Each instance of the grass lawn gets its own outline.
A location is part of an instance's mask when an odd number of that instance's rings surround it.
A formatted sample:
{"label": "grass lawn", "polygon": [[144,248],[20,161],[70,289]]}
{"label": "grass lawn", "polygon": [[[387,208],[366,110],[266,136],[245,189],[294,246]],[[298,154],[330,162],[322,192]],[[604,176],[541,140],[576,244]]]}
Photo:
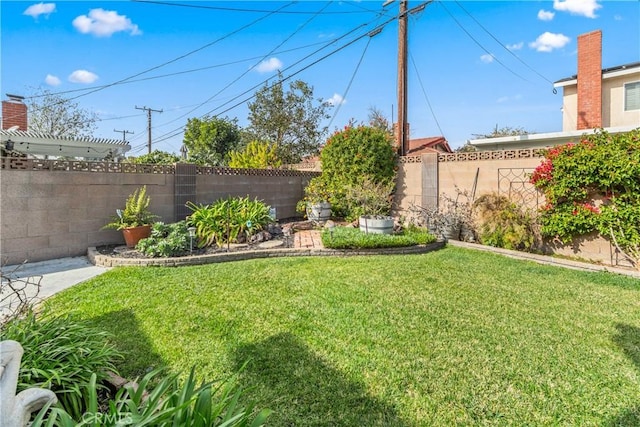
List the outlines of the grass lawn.
{"label": "grass lawn", "polygon": [[519,261],[487,253],[450,247],[430,254],[336,258],[312,257],[267,259],[179,268],[118,268],[51,298],[48,305],[57,313],[74,312],[114,334],[119,348],[130,355],[119,368],[125,376],[136,376],[151,367],[165,366],[185,372],[194,364],[199,375],[208,379],[222,378],[242,368],[241,385],[248,388],[247,396],[260,406],[274,409],[269,425],[285,426],[550,425],[640,425],[640,280],[603,273],[586,273]]}

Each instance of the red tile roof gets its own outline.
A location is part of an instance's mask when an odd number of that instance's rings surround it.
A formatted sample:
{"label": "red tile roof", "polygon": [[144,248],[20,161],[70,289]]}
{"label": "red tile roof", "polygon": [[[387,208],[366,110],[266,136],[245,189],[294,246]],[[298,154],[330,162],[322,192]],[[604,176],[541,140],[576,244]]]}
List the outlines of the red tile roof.
{"label": "red tile roof", "polygon": [[406,155],[410,155],[414,156],[426,153],[438,152],[447,153],[452,153],[453,151],[450,147],[446,139],[442,136],[437,136],[433,137],[421,138],[413,139],[409,140],[409,149]]}

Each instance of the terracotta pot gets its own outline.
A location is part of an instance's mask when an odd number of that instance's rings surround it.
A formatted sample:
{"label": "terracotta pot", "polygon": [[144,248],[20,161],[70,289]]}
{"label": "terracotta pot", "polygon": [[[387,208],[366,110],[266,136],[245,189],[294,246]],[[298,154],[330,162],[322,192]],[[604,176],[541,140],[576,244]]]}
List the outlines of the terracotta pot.
{"label": "terracotta pot", "polygon": [[151,232],[151,225],[145,225],[141,226],[122,229],[122,231],[127,247],[134,248],[140,240],[149,237]]}

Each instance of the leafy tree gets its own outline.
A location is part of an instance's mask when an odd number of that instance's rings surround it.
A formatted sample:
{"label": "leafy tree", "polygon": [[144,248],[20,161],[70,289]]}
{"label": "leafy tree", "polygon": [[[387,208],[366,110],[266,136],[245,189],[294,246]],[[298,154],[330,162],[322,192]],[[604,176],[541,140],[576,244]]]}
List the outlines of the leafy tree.
{"label": "leafy tree", "polygon": [[285,163],[297,163],[301,158],[318,152],[323,137],[327,131],[327,127],[321,127],[321,121],[329,117],[327,113],[330,104],[319,99],[313,100],[313,88],[299,79],[290,83],[288,91],[284,90],[282,81],[271,85],[266,85],[261,89],[257,91],[254,101],[248,104],[249,112],[249,126],[247,131],[252,135],[252,139],[274,143],[278,148],[279,156]]}
{"label": "leafy tree", "polygon": [[217,165],[222,165],[226,164],[228,153],[239,145],[240,137],[240,130],[235,119],[211,117],[207,116],[203,118],[192,118],[188,120],[185,130],[183,142],[188,150],[188,159],[193,162],[200,164]]}
{"label": "leafy tree", "polygon": [[499,129],[498,124],[496,124],[494,129],[490,133],[486,134],[473,134],[473,136],[479,139],[488,138],[496,138],[500,137],[511,136],[526,135],[536,133],[528,131],[521,127],[514,127],[506,126]]}
{"label": "leafy tree", "polygon": [[454,150],[456,151],[454,152],[464,153],[471,152],[475,152],[479,150],[468,142]]}
{"label": "leafy tree", "polygon": [[269,144],[268,142],[252,141],[241,151],[234,151],[230,152],[230,157],[229,166],[232,168],[251,168],[255,169],[276,168],[280,167],[282,163],[277,154],[277,146],[274,144]]}
{"label": "leafy tree", "polygon": [[146,154],[136,157],[130,157],[126,160],[131,163],[142,164],[173,164],[181,161],[180,157],[172,153],[165,152],[160,150],[154,150],[152,153]]}
{"label": "leafy tree", "polygon": [[381,129],[389,133],[392,133],[392,125],[390,122],[381,110],[374,106],[369,108],[368,119],[369,126],[376,128]]}
{"label": "leafy tree", "polygon": [[92,137],[97,125],[98,116],[94,113],[79,107],[78,103],[45,89],[44,91],[40,89],[27,98],[26,102],[28,113],[28,124],[29,130],[40,133],[56,136],[61,136],[73,138]]}

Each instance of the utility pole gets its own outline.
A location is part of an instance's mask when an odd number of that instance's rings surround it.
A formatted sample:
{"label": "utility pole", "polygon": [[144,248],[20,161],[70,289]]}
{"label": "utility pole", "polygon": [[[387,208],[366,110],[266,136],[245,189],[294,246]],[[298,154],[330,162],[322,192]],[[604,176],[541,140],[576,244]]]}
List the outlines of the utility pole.
{"label": "utility pole", "polygon": [[408,138],[407,111],[407,69],[407,23],[408,15],[407,11],[408,5],[408,0],[401,0],[399,8],[398,27],[398,76],[397,89],[398,105],[397,136],[397,145],[401,156],[405,156],[408,151]]}
{"label": "utility pole", "polygon": [[122,132],[123,136],[123,143],[126,142],[126,134],[134,134],[134,132],[133,131],[123,130],[118,130],[114,129],[114,132]]}
{"label": "utility pole", "polygon": [[135,106],[136,109],[143,110],[147,112],[148,120],[148,153],[151,154],[152,139],[151,134],[152,125],[151,114],[153,112],[158,112],[162,114],[163,110],[155,110],[151,108],[146,107],[139,107]]}

